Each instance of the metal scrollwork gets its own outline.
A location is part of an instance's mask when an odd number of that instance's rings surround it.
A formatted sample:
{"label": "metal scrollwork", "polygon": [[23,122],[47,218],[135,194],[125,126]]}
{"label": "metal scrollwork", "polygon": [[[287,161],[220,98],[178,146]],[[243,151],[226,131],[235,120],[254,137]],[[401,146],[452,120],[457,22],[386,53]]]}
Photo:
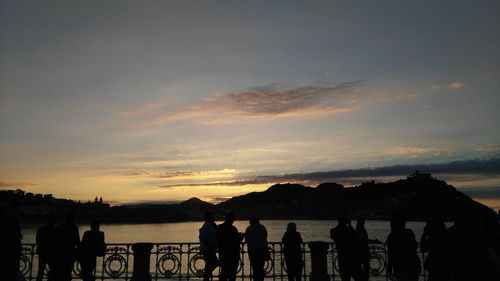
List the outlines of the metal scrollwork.
{"label": "metal scrollwork", "polygon": [[274,261],[272,258],[271,260],[267,260],[264,265],[264,270],[266,275],[272,272],[272,271],[274,267]]}
{"label": "metal scrollwork", "polygon": [[23,254],[20,259],[20,268],[19,266],[20,271],[23,275],[27,275],[29,272],[32,266],[32,262],[29,257]]}
{"label": "metal scrollwork", "polygon": [[157,267],[159,272],[164,276],[168,278],[170,278],[179,271],[179,260],[175,255],[168,253],[161,256],[162,257],[158,260]]}
{"label": "metal scrollwork", "polygon": [[76,259],[73,265],[73,274],[79,277],[81,277],[81,265],[79,261],[77,260]]}
{"label": "metal scrollwork", "polygon": [[384,248],[380,246],[372,246],[370,250],[369,254],[370,274],[373,276],[377,276],[382,275],[382,274],[385,270],[385,263],[386,265],[385,259],[383,255]]}
{"label": "metal scrollwork", "polygon": [[109,256],[105,259],[104,266],[104,270],[107,275],[113,278],[117,278],[121,276],[126,271],[127,267],[127,262],[125,258],[122,255],[118,254],[113,254]]}
{"label": "metal scrollwork", "polygon": [[333,264],[334,268],[334,272],[340,272],[339,268],[338,255],[336,254],[334,255]]}
{"label": "metal scrollwork", "polygon": [[[204,271],[205,263],[202,255],[200,254],[196,254],[192,256],[189,261],[189,269],[191,273],[198,277],[202,277],[204,273]],[[202,266],[199,265],[200,263],[201,260]]]}

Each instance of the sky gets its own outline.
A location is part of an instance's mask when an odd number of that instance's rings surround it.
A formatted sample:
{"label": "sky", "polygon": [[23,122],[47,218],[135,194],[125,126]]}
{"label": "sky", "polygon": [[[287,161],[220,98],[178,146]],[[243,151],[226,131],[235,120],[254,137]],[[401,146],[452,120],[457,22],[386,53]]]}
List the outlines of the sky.
{"label": "sky", "polygon": [[100,195],[113,205],[149,201],[173,202],[196,197],[216,203],[232,196],[263,190],[276,182],[297,182],[312,186],[321,182],[334,181],[350,186],[369,180],[382,182],[402,178],[418,169],[429,172],[494,208],[500,205],[500,1],[122,1],[0,1],[0,189],[17,189],[77,200],[88,200]]}

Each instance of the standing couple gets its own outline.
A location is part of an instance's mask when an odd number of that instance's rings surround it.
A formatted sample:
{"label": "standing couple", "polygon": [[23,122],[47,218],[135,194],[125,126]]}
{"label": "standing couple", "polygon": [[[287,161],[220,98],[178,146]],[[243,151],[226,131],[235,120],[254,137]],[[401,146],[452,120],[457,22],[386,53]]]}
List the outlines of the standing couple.
{"label": "standing couple", "polygon": [[[240,252],[241,242],[245,239],[248,244],[248,250],[250,262],[253,272],[253,279],[256,281],[262,281],[265,275],[264,266],[266,260],[270,259],[270,255],[267,243],[267,229],[260,223],[259,218],[254,217],[250,220],[250,224],[245,233],[239,233],[237,229],[233,224],[235,220],[235,214],[231,212],[226,213],[224,222],[216,226],[213,215],[210,211],[204,214],[204,225],[199,229],[200,250],[205,262],[205,267],[203,280],[207,281],[211,279],[213,270],[219,265],[221,266],[220,281],[235,281],[240,261]],[[218,250],[220,261],[215,254]]]}

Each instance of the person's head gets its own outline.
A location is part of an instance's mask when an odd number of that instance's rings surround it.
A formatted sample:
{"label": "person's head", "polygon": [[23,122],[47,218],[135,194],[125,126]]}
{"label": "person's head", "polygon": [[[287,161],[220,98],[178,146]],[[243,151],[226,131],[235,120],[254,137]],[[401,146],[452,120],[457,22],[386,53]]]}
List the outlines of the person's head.
{"label": "person's head", "polygon": [[231,224],[235,221],[235,213],[231,211],[230,211],[225,214],[225,222]]}
{"label": "person's head", "polygon": [[365,221],[364,217],[358,217],[356,223],[356,228],[364,228],[365,222]]}
{"label": "person's head", "polygon": [[100,222],[97,220],[92,220],[90,224],[91,228],[91,230],[99,230],[100,226]]}
{"label": "person's head", "polygon": [[287,232],[296,232],[296,230],[297,228],[295,223],[293,222],[291,222],[287,224]]}
{"label": "person's head", "polygon": [[250,222],[250,225],[255,225],[260,223],[260,221],[259,217],[252,217],[249,222]]}
{"label": "person's head", "polygon": [[406,220],[404,216],[396,213],[392,215],[390,221],[391,226],[391,230],[401,230],[405,228]]}
{"label": "person's head", "polygon": [[347,214],[342,213],[344,214],[340,214],[338,218],[338,225],[345,226],[349,226],[351,222],[349,216],[348,218]]}
{"label": "person's head", "polygon": [[205,222],[209,222],[210,223],[214,222],[214,217],[212,212],[208,211],[204,213],[203,217]]}

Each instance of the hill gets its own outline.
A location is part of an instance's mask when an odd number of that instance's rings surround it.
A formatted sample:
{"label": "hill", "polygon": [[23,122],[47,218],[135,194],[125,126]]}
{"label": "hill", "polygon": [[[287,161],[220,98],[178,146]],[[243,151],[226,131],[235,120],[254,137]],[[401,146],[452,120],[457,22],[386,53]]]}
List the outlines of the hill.
{"label": "hill", "polygon": [[237,196],[216,205],[194,198],[175,204],[143,204],[135,206],[110,206],[97,199],[93,202],[82,203],[64,199],[55,199],[51,195],[31,194],[20,190],[12,191],[0,191],[0,206],[19,217],[23,221],[42,221],[49,213],[60,217],[69,212],[76,213],[81,220],[97,218],[106,223],[125,223],[174,222],[180,221],[200,220],[204,212],[213,211],[220,220],[227,210],[235,211],[239,219],[245,219],[256,216],[266,219],[336,219],[339,214],[345,213],[351,216],[363,216],[369,219],[388,219],[393,212],[404,213],[409,219],[423,220],[431,214],[436,214],[450,221],[463,212],[475,213],[481,216],[492,216],[496,213],[489,208],[473,200],[445,182],[434,178],[429,174],[417,173],[406,178],[388,183],[367,182],[357,186],[345,187],[336,183],[324,183],[314,187],[309,187],[298,184],[276,184],[261,192],[252,192],[241,196]]}
{"label": "hill", "polygon": [[427,174],[416,173],[408,178],[389,183],[381,183],[369,182],[353,187],[345,187],[336,183],[322,183],[315,188],[294,184],[277,184],[262,192],[256,192],[232,198],[217,205],[218,209],[235,211],[241,217],[258,216],[269,219],[334,219],[341,213],[345,213],[351,216],[362,216],[373,219],[388,219],[393,212],[403,213],[410,219],[422,220],[433,213],[452,220],[458,214],[466,212],[476,213],[483,216],[495,215],[493,210],[473,200],[445,182],[434,178]]}

